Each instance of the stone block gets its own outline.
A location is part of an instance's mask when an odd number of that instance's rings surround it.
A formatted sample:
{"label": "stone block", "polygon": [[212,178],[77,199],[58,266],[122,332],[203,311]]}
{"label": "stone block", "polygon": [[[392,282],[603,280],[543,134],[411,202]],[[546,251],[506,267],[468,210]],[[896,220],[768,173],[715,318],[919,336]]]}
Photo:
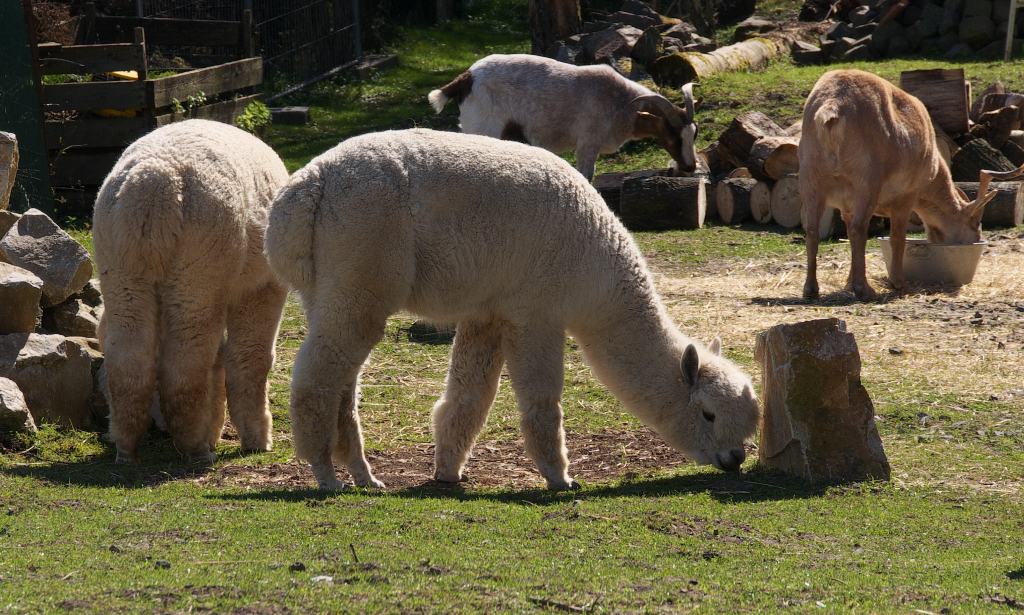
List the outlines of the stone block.
{"label": "stone block", "polygon": [[890,479],[890,467],[874,421],[874,407],[860,377],[861,360],[854,336],[846,331],[845,322],[832,318],[776,326],[757,335],[754,358],[762,368],[764,419],[759,441],[759,459],[762,466],[796,475],[814,481],[841,481],[886,480]]}
{"label": "stone block", "polygon": [[897,36],[890,40],[888,48],[885,55],[890,58],[903,56],[913,51],[913,48],[908,39],[904,36]]}
{"label": "stone block", "polygon": [[44,282],[41,304],[44,308],[59,304],[84,287],[91,277],[93,269],[90,255],[86,249],[61,229],[45,213],[31,208],[17,222],[0,241],[0,250],[10,263],[31,271]]}
{"label": "stone block", "polygon": [[948,51],[953,47],[959,43],[959,35],[955,32],[949,32],[939,37],[935,43],[937,48],[944,53]]}
{"label": "stone block", "polygon": [[959,27],[960,19],[958,15],[944,11],[942,16],[938,23],[938,30],[941,36],[951,32],[957,32]]}
{"label": "stone block", "polygon": [[731,42],[736,43],[744,41],[778,29],[779,24],[763,19],[755,17],[749,17],[737,25]]}
{"label": "stone block", "polygon": [[854,27],[853,32],[853,37],[858,40],[872,35],[875,30],[878,26],[874,21]]}
{"label": "stone block", "polygon": [[[21,215],[7,210],[0,210],[0,239],[2,239],[7,233],[17,222],[20,219]],[[0,262],[8,262],[4,256],[2,250],[0,250]]]}
{"label": "stone block", "polygon": [[938,36],[938,26],[937,22],[921,19],[906,29],[904,35],[910,43],[913,48],[920,48],[922,43],[926,39]]}
{"label": "stone block", "polygon": [[969,44],[962,42],[958,42],[946,51],[944,53],[944,57],[948,58],[952,58],[960,56],[969,55],[974,52]]}
{"label": "stone block", "polygon": [[961,18],[980,17],[992,18],[993,6],[992,0],[965,0]]}
{"label": "stone block", "polygon": [[90,402],[93,388],[92,359],[76,342],[67,340],[64,336],[16,333],[0,337],[0,377],[10,378],[18,385],[35,420],[68,425],[82,430],[91,424],[91,409]]}
{"label": "stone block", "polygon": [[39,302],[42,294],[43,282],[37,276],[22,268],[6,263],[0,263],[0,336],[12,333],[34,333],[39,314]]}
{"label": "stone block", "polygon": [[986,15],[984,16],[968,17],[961,21],[959,29],[959,42],[965,43],[973,48],[980,48],[992,41],[995,35],[995,23]]}
{"label": "stone block", "polygon": [[903,36],[904,28],[899,22],[893,20],[885,23],[877,27],[871,36],[871,43],[874,50],[881,55],[885,55],[888,50],[890,42],[894,38]]}
{"label": "stone block", "polygon": [[863,5],[862,5],[850,10],[847,17],[851,25],[855,28],[870,22],[877,14],[877,13],[868,7]]}
{"label": "stone block", "polygon": [[79,298],[86,304],[91,307],[99,307],[103,305],[99,281],[97,278],[91,278],[86,284],[74,297]]}
{"label": "stone block", "polygon": [[95,308],[85,304],[81,299],[73,297],[58,305],[44,309],[42,324],[44,329],[49,332],[71,337],[96,338],[99,321],[100,308]]}
{"label": "stone block", "polygon": [[1011,0],[994,0],[992,3],[992,11],[991,15],[992,19],[998,23],[1008,22]]}
{"label": "stone block", "polygon": [[631,52],[630,57],[645,66],[649,65],[660,56],[664,55],[664,44],[661,35],[656,28],[650,27],[643,31],[642,35],[635,43]]}
{"label": "stone block", "polygon": [[629,12],[620,11],[609,15],[608,20],[638,29],[643,30],[654,26],[661,23],[659,18],[653,18],[646,15],[640,15]]}
{"label": "stone block", "polygon": [[835,45],[832,51],[832,59],[844,58],[847,51],[853,47],[856,40],[850,37],[844,37],[835,42]]}
{"label": "stone block", "polygon": [[900,16],[900,23],[906,27],[915,23],[922,17],[922,8],[916,5],[909,5],[904,10]]}
{"label": "stone block", "polygon": [[825,37],[829,40],[838,40],[844,37],[852,37],[853,33],[853,27],[849,24],[845,22],[837,22],[829,27],[823,35]]}
{"label": "stone block", "polygon": [[965,0],[944,0],[942,3],[942,7],[946,12],[954,15],[958,15],[962,14],[965,2]]}
{"label": "stone block", "polygon": [[10,197],[14,185],[19,163],[19,154],[17,138],[11,133],[0,131],[0,210],[8,210]]}
{"label": "stone block", "polygon": [[27,433],[37,433],[37,428],[24,397],[17,384],[8,378],[0,377],[0,434],[16,432]]}

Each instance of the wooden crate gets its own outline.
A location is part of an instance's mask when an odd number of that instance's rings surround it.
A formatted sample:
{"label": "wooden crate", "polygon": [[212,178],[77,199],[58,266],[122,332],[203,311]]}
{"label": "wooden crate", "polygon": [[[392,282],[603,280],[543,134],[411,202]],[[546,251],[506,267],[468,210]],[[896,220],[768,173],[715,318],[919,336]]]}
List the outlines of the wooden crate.
{"label": "wooden crate", "polygon": [[[158,127],[188,118],[203,118],[232,123],[250,102],[259,98],[253,89],[262,83],[263,66],[261,57],[253,57],[252,14],[247,10],[242,21],[206,21],[98,16],[88,4],[74,46],[45,44],[38,46],[41,75],[68,74],[92,76],[90,81],[43,85],[43,108],[46,113],[45,136],[53,186],[58,197],[83,197],[89,202],[77,204],[91,209],[91,197],[127,145]],[[148,80],[147,44],[235,49],[237,57],[218,64]],[[138,79],[103,78],[116,71],[136,71]],[[189,107],[189,97],[201,93],[210,102]],[[184,111],[175,112],[179,104]]]}

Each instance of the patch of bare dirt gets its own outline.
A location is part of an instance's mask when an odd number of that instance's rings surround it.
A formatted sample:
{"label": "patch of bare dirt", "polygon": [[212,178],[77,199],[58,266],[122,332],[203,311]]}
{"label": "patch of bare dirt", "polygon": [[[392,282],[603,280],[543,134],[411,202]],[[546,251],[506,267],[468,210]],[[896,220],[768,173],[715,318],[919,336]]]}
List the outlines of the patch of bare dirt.
{"label": "patch of bare dirt", "polygon": [[[620,478],[629,480],[688,463],[682,454],[669,447],[651,430],[645,428],[636,430],[604,430],[596,434],[570,433],[566,436],[570,464],[568,472],[578,480],[590,483],[598,483]],[[511,487],[517,489],[544,487],[544,483],[533,463],[525,454],[522,442],[485,442],[477,442],[465,471],[465,480],[458,484],[459,488],[470,490],[485,488]],[[434,481],[432,477],[434,447],[431,443],[390,450],[367,450],[367,457],[377,477],[387,485],[387,492],[423,488],[440,489],[453,489],[453,484]],[[296,461],[254,467],[233,463],[224,463],[195,480],[200,484],[239,485],[255,489],[301,489],[315,486],[315,480],[307,463]],[[344,476],[344,467],[337,465],[338,472]]]}

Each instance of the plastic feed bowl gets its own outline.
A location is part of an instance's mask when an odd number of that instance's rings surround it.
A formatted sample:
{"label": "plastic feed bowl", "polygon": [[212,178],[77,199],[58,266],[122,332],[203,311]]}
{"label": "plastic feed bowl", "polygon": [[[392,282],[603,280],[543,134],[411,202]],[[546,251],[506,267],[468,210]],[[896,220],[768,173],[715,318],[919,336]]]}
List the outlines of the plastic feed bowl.
{"label": "plastic feed bowl", "polygon": [[[982,253],[988,242],[983,241],[971,244],[932,244],[923,239],[907,239],[903,261],[905,278],[908,283],[924,286],[935,285],[965,285],[971,283]],[[891,279],[892,248],[889,237],[881,237],[880,242],[886,269]]]}

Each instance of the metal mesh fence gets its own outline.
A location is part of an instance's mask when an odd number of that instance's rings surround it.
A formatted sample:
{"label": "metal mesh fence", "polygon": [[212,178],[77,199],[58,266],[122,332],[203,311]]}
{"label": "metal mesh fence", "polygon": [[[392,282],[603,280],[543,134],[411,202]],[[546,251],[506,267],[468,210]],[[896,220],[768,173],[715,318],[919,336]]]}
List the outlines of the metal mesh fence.
{"label": "metal mesh fence", "polygon": [[264,91],[270,94],[279,93],[301,84],[314,81],[358,60],[361,54],[359,36],[358,0],[136,0],[141,7],[142,16],[185,19],[241,20],[242,10],[251,8],[257,31],[257,52],[264,58]]}

